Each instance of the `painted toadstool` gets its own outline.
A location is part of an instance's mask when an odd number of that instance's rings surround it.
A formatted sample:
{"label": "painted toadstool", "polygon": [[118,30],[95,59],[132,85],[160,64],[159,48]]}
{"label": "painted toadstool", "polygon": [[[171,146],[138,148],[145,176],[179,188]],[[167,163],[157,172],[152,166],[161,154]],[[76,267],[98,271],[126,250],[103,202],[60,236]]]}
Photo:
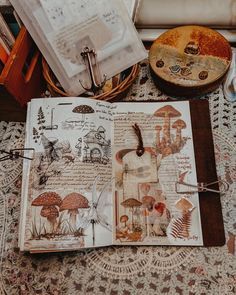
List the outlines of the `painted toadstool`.
{"label": "painted toadstool", "polygon": [[89,114],[94,113],[94,109],[91,106],[87,105],[78,105],[80,106],[76,106],[72,111],[72,112],[82,114],[82,121],[86,120],[85,119],[85,114]]}
{"label": "painted toadstool", "polygon": [[127,199],[120,204],[126,208],[130,208],[131,209],[132,225],[132,229],[133,227],[133,216],[134,208],[140,207],[142,204],[141,202],[134,198],[131,198]]}
{"label": "painted toadstool", "polygon": [[76,225],[76,219],[79,212],[78,209],[85,209],[89,208],[88,202],[87,198],[80,194],[75,192],[68,194],[62,201],[60,208],[60,212],[64,210],[68,210],[68,214],[70,215],[70,220],[71,224],[75,229]]}
{"label": "painted toadstool", "polygon": [[[59,215],[59,213],[56,207],[54,206],[60,206],[62,201],[60,196],[57,193],[48,191],[50,192],[45,192],[41,194],[35,199],[33,201],[31,205],[34,206],[43,206],[42,210],[41,210],[40,214],[42,217],[46,217],[50,225],[50,226],[52,233],[55,229],[56,221],[56,219]],[[52,212],[52,217],[47,218],[50,215],[49,212]],[[57,214],[56,212],[57,210]]]}
{"label": "painted toadstool", "polygon": [[51,232],[54,232],[56,230],[57,224],[57,217],[59,216],[59,212],[57,208],[54,206],[44,206],[41,210],[40,215],[43,217],[47,218],[47,219],[51,226]]}

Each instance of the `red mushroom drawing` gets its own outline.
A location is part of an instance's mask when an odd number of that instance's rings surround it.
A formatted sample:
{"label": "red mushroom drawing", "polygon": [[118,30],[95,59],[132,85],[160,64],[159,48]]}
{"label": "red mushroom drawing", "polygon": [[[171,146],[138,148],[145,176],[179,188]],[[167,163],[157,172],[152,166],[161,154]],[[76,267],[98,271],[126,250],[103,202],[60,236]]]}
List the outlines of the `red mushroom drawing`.
{"label": "red mushroom drawing", "polygon": [[78,105],[80,106],[76,106],[72,111],[72,112],[80,114],[82,114],[82,122],[86,121],[85,120],[85,114],[90,114],[94,113],[94,109],[91,106],[87,105]]}
{"label": "red mushroom drawing", "polygon": [[76,229],[76,222],[77,216],[79,213],[78,209],[88,209],[89,207],[88,201],[87,198],[80,194],[75,192],[68,194],[62,201],[60,208],[60,212],[64,210],[68,210],[68,214],[70,215],[70,222],[74,229]]}
{"label": "red mushroom drawing", "polygon": [[130,208],[131,212],[131,216],[132,228],[132,230],[134,225],[133,222],[133,218],[134,208],[140,207],[142,204],[141,202],[134,198],[131,198],[127,199],[120,204],[126,208]]}
{"label": "red mushroom drawing", "polygon": [[34,206],[43,206],[40,213],[41,216],[47,218],[48,221],[50,226],[50,229],[52,233],[56,230],[57,226],[57,217],[59,216],[59,212],[56,206],[60,206],[62,201],[61,197],[57,193],[49,191],[50,192],[45,192],[41,194],[35,199],[33,201],[31,205]]}

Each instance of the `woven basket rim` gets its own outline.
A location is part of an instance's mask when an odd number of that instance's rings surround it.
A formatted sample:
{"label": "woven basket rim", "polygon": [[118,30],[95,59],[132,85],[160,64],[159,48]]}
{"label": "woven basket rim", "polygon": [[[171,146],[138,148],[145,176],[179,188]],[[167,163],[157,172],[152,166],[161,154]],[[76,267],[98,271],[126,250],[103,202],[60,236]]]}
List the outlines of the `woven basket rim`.
{"label": "woven basket rim", "polygon": [[[139,64],[136,64],[131,67],[131,71],[130,72],[124,80],[111,90],[95,96],[89,96],[90,98],[102,100],[108,100],[106,101],[112,100],[119,96],[123,94],[130,88],[134,81],[137,77],[139,72]],[[54,74],[53,73],[49,66],[44,58],[42,60],[43,76],[47,83],[48,89],[51,92],[61,96],[67,97],[72,96],[67,93],[56,86],[52,76]]]}

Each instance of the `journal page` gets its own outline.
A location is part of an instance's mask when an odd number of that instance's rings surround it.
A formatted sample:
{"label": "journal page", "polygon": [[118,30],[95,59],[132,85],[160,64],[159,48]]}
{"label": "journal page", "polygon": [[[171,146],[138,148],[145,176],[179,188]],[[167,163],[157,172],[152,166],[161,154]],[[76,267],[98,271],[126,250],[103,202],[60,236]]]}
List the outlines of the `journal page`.
{"label": "journal page", "polygon": [[34,156],[32,161],[27,160],[24,164],[24,170],[22,198],[23,198],[22,211],[21,233],[23,233],[20,246],[22,250],[28,250],[33,252],[67,250],[91,247],[103,246],[111,244],[112,236],[111,230],[112,226],[112,207],[111,184],[112,179],[111,166],[111,123],[112,117],[109,103],[80,98],[51,98],[49,99],[34,99],[30,104],[28,112],[26,146],[34,149]]}
{"label": "journal page", "polygon": [[113,243],[120,245],[130,244],[135,245],[203,245],[198,192],[193,190],[189,191],[189,187],[184,184],[192,184],[197,185],[197,179],[189,102],[159,102],[157,103],[117,103],[113,110],[114,114],[112,144],[112,160],[113,176],[115,180],[113,188]]}

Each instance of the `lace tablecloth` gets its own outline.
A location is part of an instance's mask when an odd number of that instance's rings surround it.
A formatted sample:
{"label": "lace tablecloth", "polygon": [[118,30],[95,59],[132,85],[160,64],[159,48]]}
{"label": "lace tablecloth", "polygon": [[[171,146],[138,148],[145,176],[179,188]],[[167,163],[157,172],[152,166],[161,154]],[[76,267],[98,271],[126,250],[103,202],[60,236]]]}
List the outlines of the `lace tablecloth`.
{"label": "lace tablecloth", "polygon": [[[111,247],[79,252],[33,255],[18,252],[17,243],[19,215],[22,162],[19,160],[13,164],[6,162],[0,162],[0,293],[7,294],[104,294],[118,295],[145,294],[215,294],[236,294],[236,270],[235,247],[236,223],[236,104],[225,101],[221,87],[213,93],[202,98],[209,99],[215,148],[218,177],[228,182],[230,188],[228,192],[221,197],[227,245],[220,247],[205,248],[191,247]],[[165,95],[158,91],[150,79],[146,62],[141,64],[141,71],[139,77],[127,96],[126,100],[166,99]],[[8,150],[18,144],[24,139],[24,123],[0,122],[0,147]]]}

